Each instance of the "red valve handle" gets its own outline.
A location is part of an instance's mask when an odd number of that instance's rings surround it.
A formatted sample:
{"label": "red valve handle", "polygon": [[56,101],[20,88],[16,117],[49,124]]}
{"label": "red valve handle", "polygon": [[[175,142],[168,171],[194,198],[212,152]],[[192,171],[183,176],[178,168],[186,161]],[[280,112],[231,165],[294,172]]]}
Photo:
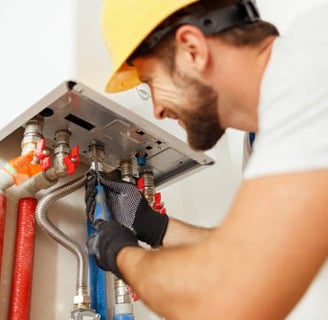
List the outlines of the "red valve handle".
{"label": "red valve handle", "polygon": [[46,142],[44,138],[40,139],[39,139],[37,143],[35,153],[36,157],[39,161],[43,171],[44,171],[50,168],[51,164],[51,159],[49,155],[44,152],[45,150],[45,148]]}
{"label": "red valve handle", "polygon": [[137,187],[143,194],[145,191],[144,182],[144,178],[142,177],[138,179],[137,183]]}
{"label": "red valve handle", "polygon": [[154,200],[153,209],[157,211],[161,214],[165,214],[166,212],[166,208],[164,206],[162,201],[161,200],[161,194],[160,192],[156,192],[154,196]]}
{"label": "red valve handle", "polygon": [[75,172],[75,168],[79,165],[80,161],[79,151],[79,147],[76,145],[71,149],[71,153],[68,155],[64,157],[64,163],[66,167],[67,173],[69,175],[73,174]]}

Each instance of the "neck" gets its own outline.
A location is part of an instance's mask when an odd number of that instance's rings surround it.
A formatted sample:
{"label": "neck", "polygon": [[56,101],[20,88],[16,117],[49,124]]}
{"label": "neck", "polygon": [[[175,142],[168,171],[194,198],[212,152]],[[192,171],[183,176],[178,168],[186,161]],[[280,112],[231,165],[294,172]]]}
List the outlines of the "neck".
{"label": "neck", "polygon": [[238,47],[227,44],[219,44],[227,47],[223,50],[219,48],[219,58],[216,59],[220,62],[215,64],[214,72],[211,76],[215,78],[213,82],[218,93],[218,113],[223,127],[255,132],[258,130],[258,109],[261,84],[264,72],[269,61],[273,43],[275,36],[268,37],[255,47]]}

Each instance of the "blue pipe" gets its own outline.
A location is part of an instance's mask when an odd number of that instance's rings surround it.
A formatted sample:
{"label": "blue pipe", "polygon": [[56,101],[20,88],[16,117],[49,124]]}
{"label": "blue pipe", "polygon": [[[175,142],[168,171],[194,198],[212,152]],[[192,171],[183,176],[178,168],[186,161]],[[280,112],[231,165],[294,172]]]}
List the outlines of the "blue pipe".
{"label": "blue pipe", "polygon": [[107,284],[106,275],[105,271],[97,267],[97,293],[96,291],[97,297],[97,313],[99,313],[101,317],[101,319],[106,320],[108,320],[107,314],[108,310],[107,299]]}
{"label": "blue pipe", "polygon": [[[91,308],[95,310],[96,312],[100,314],[102,320],[109,320],[107,314],[107,308],[108,310],[107,301],[107,286],[106,275],[105,271],[101,269],[97,266],[95,261],[93,257],[89,255],[89,288],[90,300]],[[94,230],[90,221],[89,220],[87,225],[88,231],[88,235],[94,234]]]}
{"label": "blue pipe", "polygon": [[[107,314],[108,307],[107,302],[107,287],[106,272],[97,266],[93,257],[89,256],[89,270],[90,292],[91,308],[95,310],[100,314],[102,320],[109,320]],[[96,204],[94,216],[95,219],[106,219],[110,220],[111,218],[110,212],[106,202],[105,191],[103,185],[96,185]],[[88,235],[95,233],[91,223],[91,222],[88,221]]]}
{"label": "blue pipe", "polygon": [[[104,185],[97,185],[96,188],[97,193],[96,194],[96,199],[95,218],[99,218],[96,216],[101,214],[103,218],[108,220],[112,220],[112,218],[111,213],[106,200],[105,190],[103,186]],[[134,315],[131,313],[123,313],[119,314],[115,314],[113,320],[134,320]]]}
{"label": "blue pipe", "polygon": [[[98,268],[93,257],[89,254],[89,291],[91,308],[97,311],[98,313],[97,296],[97,268]],[[92,223],[88,220],[87,224],[87,228],[88,236],[92,235],[94,232],[94,230],[92,226]]]}
{"label": "blue pipe", "polygon": [[119,314],[114,316],[114,320],[134,320],[134,318],[133,314]]}
{"label": "blue pipe", "polygon": [[108,206],[106,200],[106,198],[104,186],[99,184],[99,185],[96,186],[96,204],[94,218],[97,219],[112,220],[111,214]]}

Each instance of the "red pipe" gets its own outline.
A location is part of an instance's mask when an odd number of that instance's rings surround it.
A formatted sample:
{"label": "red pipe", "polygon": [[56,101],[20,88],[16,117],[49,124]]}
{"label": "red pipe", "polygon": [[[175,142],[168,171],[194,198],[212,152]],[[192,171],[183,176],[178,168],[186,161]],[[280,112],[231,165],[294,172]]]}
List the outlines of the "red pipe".
{"label": "red pipe", "polygon": [[2,258],[3,249],[4,235],[5,226],[6,210],[6,197],[4,193],[0,192],[0,279],[1,277]]}
{"label": "red pipe", "polygon": [[18,208],[15,256],[14,262],[12,284],[8,320],[29,320],[30,316],[30,307],[32,282],[33,262],[35,235],[35,211],[37,203],[37,199],[30,197],[19,199]]}

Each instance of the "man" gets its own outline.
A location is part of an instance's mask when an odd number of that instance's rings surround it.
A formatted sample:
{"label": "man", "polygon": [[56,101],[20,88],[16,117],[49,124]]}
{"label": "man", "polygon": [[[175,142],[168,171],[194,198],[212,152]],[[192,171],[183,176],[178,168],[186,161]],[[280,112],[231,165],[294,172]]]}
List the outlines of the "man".
{"label": "man", "polygon": [[[167,117],[177,120],[187,133],[189,143],[194,149],[203,150],[213,147],[228,127],[257,133],[253,153],[246,168],[245,177],[233,204],[222,225],[214,229],[202,229],[152,212],[145,200],[133,185],[112,181],[107,181],[113,213],[118,222],[95,221],[96,234],[88,240],[89,249],[101,267],[122,277],[152,309],[169,319],[283,319],[302,296],[326,258],[328,251],[328,61],[328,38],[325,33],[328,27],[328,6],[324,5],[313,9],[296,21],[283,38],[279,36],[275,27],[260,19],[255,5],[250,1],[199,1],[195,0],[163,1],[108,1],[104,4],[103,23],[104,36],[113,64],[113,72],[107,85],[107,91],[125,90],[142,82],[148,83],[151,90],[155,116],[160,119]],[[137,239],[144,241],[160,250],[146,250],[139,247]]]}

